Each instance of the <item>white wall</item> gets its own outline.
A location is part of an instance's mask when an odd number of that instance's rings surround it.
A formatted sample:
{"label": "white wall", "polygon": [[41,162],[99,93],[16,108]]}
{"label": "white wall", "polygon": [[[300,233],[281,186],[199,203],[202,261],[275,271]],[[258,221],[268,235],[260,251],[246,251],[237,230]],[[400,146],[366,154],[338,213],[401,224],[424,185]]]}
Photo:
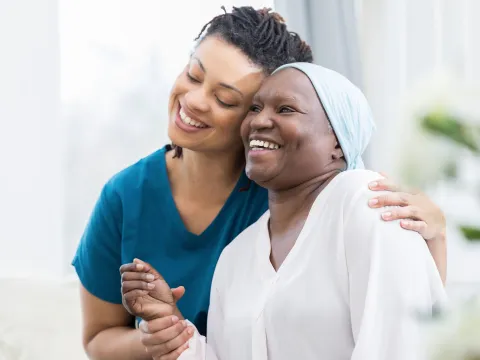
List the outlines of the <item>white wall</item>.
{"label": "white wall", "polygon": [[475,0],[407,0],[403,1],[391,0],[358,0],[360,9],[359,26],[364,78],[364,87],[374,112],[378,126],[378,131],[372,141],[371,150],[371,158],[373,167],[396,176],[399,170],[396,157],[399,151],[398,147],[404,145],[409,124],[405,117],[405,96],[417,82],[431,75],[436,67],[448,66],[450,70],[456,72],[461,79],[480,83],[480,68],[474,65],[480,62],[480,44],[475,36],[480,30],[480,24],[476,18],[480,12],[480,2]]}
{"label": "white wall", "polygon": [[[403,171],[400,161],[406,152],[415,146],[417,151],[417,156],[424,156],[426,149],[425,145],[411,140],[412,119],[407,116],[405,111],[408,104],[405,97],[414,87],[417,82],[431,75],[435,68],[446,66],[456,73],[460,81],[472,82],[480,86],[480,43],[477,38],[480,28],[480,23],[477,18],[480,13],[480,1],[474,0],[362,0],[360,6],[360,21],[359,25],[364,73],[364,87],[374,113],[378,128],[369,150],[371,164],[374,169],[384,171],[394,177],[400,177]],[[474,199],[479,195],[469,191],[462,181],[475,171],[474,166],[466,166],[468,159],[461,154],[458,158],[458,163],[464,168],[456,184],[432,185],[427,189],[435,202],[439,204],[445,212],[448,221],[449,263],[449,287],[451,291],[463,295],[475,291],[480,293],[480,246],[468,246],[456,228],[459,222],[465,221],[467,224],[480,223],[480,203]],[[442,153],[436,153],[425,163],[426,167],[442,160]],[[451,96],[455,96],[459,89],[454,87],[450,89]]]}
{"label": "white wall", "polygon": [[194,39],[205,22],[222,12],[219,7],[236,5],[271,6],[274,1],[264,0],[241,1],[235,0],[202,2],[195,0],[169,1],[145,0],[0,0],[0,184],[0,277],[16,276],[59,277],[72,273],[70,262],[90,212],[104,182],[117,171],[166,143],[166,111],[170,86],[187,61]]}
{"label": "white wall", "polygon": [[62,228],[63,224],[63,156],[62,145],[64,132],[58,116],[59,104],[59,78],[60,80],[57,4],[56,0],[16,0],[12,1],[0,1],[0,209],[0,276],[20,275],[51,276],[60,272],[63,259]]}

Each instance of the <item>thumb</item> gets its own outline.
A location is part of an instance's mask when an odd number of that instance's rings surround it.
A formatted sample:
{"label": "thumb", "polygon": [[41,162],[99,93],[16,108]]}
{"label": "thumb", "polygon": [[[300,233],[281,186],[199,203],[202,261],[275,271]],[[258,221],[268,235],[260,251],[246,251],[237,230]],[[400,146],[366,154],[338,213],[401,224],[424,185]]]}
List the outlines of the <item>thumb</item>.
{"label": "thumb", "polygon": [[159,279],[164,280],[163,276],[148,263],[141,260],[137,258],[136,258],[132,261],[135,263],[144,265],[145,269],[146,272],[150,274],[154,275],[155,279],[153,280],[155,280]]}
{"label": "thumb", "polygon": [[181,299],[184,295],[185,293],[185,289],[183,286],[179,286],[179,287],[171,289],[174,299],[175,303],[176,302]]}

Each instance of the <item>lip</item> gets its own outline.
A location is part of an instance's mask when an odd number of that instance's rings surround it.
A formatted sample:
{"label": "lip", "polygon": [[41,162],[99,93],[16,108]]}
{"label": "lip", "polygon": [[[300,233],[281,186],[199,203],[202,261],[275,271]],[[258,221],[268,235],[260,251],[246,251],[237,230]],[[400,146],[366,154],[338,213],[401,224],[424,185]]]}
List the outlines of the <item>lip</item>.
{"label": "lip", "polygon": [[256,140],[265,141],[283,146],[280,142],[270,137],[268,137],[261,135],[255,136],[257,135],[250,135],[248,139],[248,145],[252,140]]}
{"label": "lip", "polygon": [[[182,130],[189,133],[194,133],[199,132],[203,130],[209,129],[209,127],[199,128],[185,123],[181,120],[180,115],[180,110],[182,107],[179,103],[179,105],[176,112],[175,121],[176,126]],[[183,108],[184,112],[186,108]]]}
{"label": "lip", "polygon": [[248,149],[247,153],[247,157],[251,159],[261,159],[262,157],[274,155],[274,157],[279,150],[280,152],[280,149],[273,150],[267,149],[262,149],[256,150]]}

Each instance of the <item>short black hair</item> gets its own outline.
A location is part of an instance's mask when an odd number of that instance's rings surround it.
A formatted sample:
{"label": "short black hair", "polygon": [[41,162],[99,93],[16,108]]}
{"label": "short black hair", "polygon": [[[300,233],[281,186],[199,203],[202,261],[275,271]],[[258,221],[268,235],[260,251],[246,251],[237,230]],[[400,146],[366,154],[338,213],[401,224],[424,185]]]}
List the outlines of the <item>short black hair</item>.
{"label": "short black hair", "polygon": [[278,13],[272,12],[270,8],[265,8],[257,10],[250,6],[234,7],[230,14],[222,7],[224,13],[214,18],[204,26],[195,40],[200,41],[206,37],[213,35],[219,36],[223,40],[239,49],[255,64],[263,68],[267,75],[271,74],[276,68],[287,63],[298,62],[313,62],[312,52],[309,46],[302,40],[298,34],[288,30],[284,20]]}
{"label": "short black hair", "polygon": [[[288,30],[284,20],[278,13],[272,12],[270,8],[265,8],[257,10],[250,6],[234,7],[231,12],[227,12],[224,6],[221,7],[224,13],[215,17],[203,26],[199,34],[195,40],[200,44],[202,40],[210,36],[216,36],[239,49],[256,65],[262,68],[265,74],[269,75],[277,68],[285,64],[296,62],[313,62],[313,56],[310,46],[303,41],[297,33]],[[175,157],[181,157],[182,148],[174,145]]]}

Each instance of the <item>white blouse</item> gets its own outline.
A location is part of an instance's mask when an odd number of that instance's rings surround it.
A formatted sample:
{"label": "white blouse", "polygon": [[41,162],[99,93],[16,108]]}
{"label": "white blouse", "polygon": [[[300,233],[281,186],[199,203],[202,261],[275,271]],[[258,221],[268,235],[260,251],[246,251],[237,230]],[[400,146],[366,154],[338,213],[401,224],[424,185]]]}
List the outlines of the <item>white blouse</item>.
{"label": "white blouse", "polygon": [[180,360],[318,360],[418,360],[419,325],[415,317],[418,312],[430,314],[435,303],[442,304],[445,298],[444,288],[434,262],[424,241],[419,234],[402,229],[397,222],[386,222],[380,219],[381,209],[370,209],[366,203],[372,196],[379,195],[368,190],[368,183],[379,178],[379,174],[366,170],[354,170],[341,173],[320,193],[313,205],[303,228],[293,248],[276,273],[270,261],[269,215],[268,211],[254,224],[241,233],[223,252],[216,268],[211,290],[211,299],[208,319],[207,344],[204,337],[196,333],[190,341],[190,347],[180,356]]}

